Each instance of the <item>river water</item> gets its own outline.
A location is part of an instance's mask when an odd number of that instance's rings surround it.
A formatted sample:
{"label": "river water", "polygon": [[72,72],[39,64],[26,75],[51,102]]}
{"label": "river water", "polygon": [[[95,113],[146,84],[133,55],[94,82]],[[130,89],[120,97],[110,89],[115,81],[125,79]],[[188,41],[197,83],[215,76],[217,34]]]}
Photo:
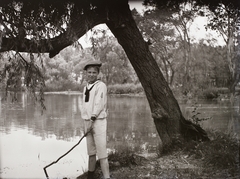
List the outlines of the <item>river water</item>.
{"label": "river water", "polygon": [[[22,93],[17,96],[17,102],[11,103],[10,98],[6,101],[0,101],[0,178],[46,178],[43,168],[57,159],[75,145],[83,135],[82,124],[80,112],[81,94],[72,95],[66,94],[45,94],[45,105],[47,109],[41,114],[41,109],[38,105],[34,105],[33,100],[29,98],[26,94]],[[108,96],[108,146],[109,152],[120,151],[126,149],[133,150],[137,152],[150,152],[155,150],[159,143],[159,139],[152,119],[147,101],[145,97],[120,96]],[[180,106],[183,113],[186,118],[193,116],[193,109],[197,108],[199,118],[211,118],[200,123],[204,129],[211,129],[234,133],[237,137],[240,132],[239,101],[239,96],[232,105],[229,100],[212,101],[201,100],[197,101],[179,101]],[[81,143],[66,156],[57,163],[47,168],[47,172],[50,178],[61,178],[66,177],[71,178],[75,178],[87,170],[87,163],[88,163],[85,140],[84,138]]]}

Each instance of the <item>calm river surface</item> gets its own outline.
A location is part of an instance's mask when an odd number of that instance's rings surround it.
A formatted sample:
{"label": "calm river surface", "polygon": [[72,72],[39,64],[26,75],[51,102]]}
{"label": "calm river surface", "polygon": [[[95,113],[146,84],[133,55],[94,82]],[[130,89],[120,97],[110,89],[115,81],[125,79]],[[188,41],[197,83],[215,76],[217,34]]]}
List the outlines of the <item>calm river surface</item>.
{"label": "calm river surface", "polygon": [[[0,100],[0,178],[45,178],[43,168],[47,165],[56,160],[78,142],[83,135],[80,111],[81,101],[81,94],[74,95],[62,94],[45,94],[45,105],[47,109],[42,115],[39,106],[34,105],[31,99],[26,94],[22,93],[18,95],[18,101],[14,103]],[[138,152],[150,152],[156,148],[159,143],[159,138],[152,120],[149,107],[145,97],[115,96],[108,96],[108,107],[109,111],[108,120],[108,146],[109,152],[116,150],[121,150],[128,147]],[[183,113],[187,119],[192,116],[192,111],[196,105],[199,113],[199,117],[210,117],[212,118],[202,123],[203,128],[207,128],[240,134],[240,128],[239,103],[240,101],[239,96],[235,101],[235,105],[231,105],[229,101],[199,101],[193,106],[193,102],[179,101]],[[83,140],[75,149],[57,163],[46,169],[50,178],[61,178],[66,177],[71,178],[75,178],[87,170],[87,156],[85,140]]]}

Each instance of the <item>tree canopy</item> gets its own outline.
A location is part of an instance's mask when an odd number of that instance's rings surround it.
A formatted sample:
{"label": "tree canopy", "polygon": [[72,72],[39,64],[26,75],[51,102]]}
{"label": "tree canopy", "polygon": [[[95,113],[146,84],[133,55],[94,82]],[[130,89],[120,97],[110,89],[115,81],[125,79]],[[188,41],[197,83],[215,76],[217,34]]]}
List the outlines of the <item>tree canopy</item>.
{"label": "tree canopy", "polygon": [[[62,49],[74,43],[89,30],[96,25],[103,23],[110,22],[112,18],[109,15],[116,6],[120,7],[128,4],[128,0],[113,0],[115,1],[107,0],[61,0],[56,2],[55,0],[37,0],[33,1],[23,0],[3,0],[0,2],[1,12],[1,37],[2,35],[0,52],[14,50],[21,52],[44,53],[49,53],[50,57],[55,56]],[[239,10],[239,0],[233,0],[230,1],[226,0],[218,1],[196,0],[196,5],[207,6],[214,11],[218,6],[220,2],[231,8]],[[151,5],[160,8],[168,7],[176,9],[180,8],[181,3],[188,2],[187,0],[174,1],[164,0],[144,0],[143,5]],[[120,25],[122,19],[118,19]],[[79,24],[83,24],[81,28],[79,28]],[[94,21],[91,19],[94,15]]]}

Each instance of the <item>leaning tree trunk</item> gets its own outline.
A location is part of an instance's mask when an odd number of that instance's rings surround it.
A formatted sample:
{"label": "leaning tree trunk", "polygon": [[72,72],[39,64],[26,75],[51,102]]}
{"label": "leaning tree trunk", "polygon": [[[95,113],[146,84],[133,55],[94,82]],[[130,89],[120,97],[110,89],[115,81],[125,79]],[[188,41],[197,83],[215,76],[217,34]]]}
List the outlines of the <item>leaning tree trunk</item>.
{"label": "leaning tree trunk", "polygon": [[182,114],[177,101],[162,74],[155,60],[150,52],[147,44],[144,40],[135,23],[128,5],[127,0],[122,0],[120,1],[106,1],[106,4],[100,4],[99,8],[87,10],[83,14],[73,13],[70,18],[70,22],[65,32],[56,37],[49,39],[42,39],[36,42],[32,40],[25,38],[20,41],[18,37],[2,37],[0,52],[15,50],[19,52],[44,53],[48,53],[51,58],[60,52],[64,48],[71,44],[81,37],[88,30],[101,23],[105,22],[125,51],[131,63],[134,68],[143,87],[150,106],[153,119],[162,142],[164,150],[170,145],[176,136],[184,137],[188,139],[198,139],[207,140],[208,138],[205,131],[198,126],[186,121]]}
{"label": "leaning tree trunk", "polygon": [[163,148],[167,148],[172,142],[175,137],[178,136],[194,139],[200,139],[204,140],[208,139],[208,138],[204,130],[188,121],[186,121],[182,114],[179,106],[177,101],[174,96],[158,66],[149,49],[148,44],[144,40],[141,34],[138,29],[129,9],[128,5],[125,6],[117,7],[109,11],[109,20],[106,24],[112,32],[125,51],[131,63],[134,68],[141,83],[145,91],[146,96],[149,103],[153,119],[156,126],[157,131],[162,141]]}

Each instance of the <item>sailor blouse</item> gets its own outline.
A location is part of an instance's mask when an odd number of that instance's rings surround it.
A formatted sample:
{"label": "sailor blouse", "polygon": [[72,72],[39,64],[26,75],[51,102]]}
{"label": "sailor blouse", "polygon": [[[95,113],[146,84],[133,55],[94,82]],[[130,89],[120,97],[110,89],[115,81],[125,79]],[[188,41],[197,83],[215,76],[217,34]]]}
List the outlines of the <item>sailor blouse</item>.
{"label": "sailor blouse", "polygon": [[107,89],[106,84],[99,80],[92,84],[88,84],[88,85],[84,87],[83,94],[81,110],[81,114],[82,118],[86,120],[90,120],[92,116],[94,116],[98,119],[105,118],[107,117],[106,107],[107,109]]}

